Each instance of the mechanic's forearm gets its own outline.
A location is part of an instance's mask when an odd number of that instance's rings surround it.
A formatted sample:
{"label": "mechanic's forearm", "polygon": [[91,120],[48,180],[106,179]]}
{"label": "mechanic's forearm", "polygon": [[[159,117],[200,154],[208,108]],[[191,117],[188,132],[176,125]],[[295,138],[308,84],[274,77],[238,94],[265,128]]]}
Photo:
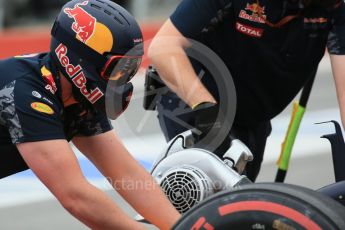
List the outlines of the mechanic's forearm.
{"label": "mechanic's forearm", "polygon": [[69,196],[67,196],[67,200],[61,200],[62,205],[74,216],[85,224],[92,229],[97,229],[101,230],[106,229],[121,229],[125,230],[130,229],[145,229],[141,224],[136,222],[128,217],[122,210],[115,205],[115,204],[106,194],[90,184],[86,183],[79,186],[75,193]]}
{"label": "mechanic's forearm", "polygon": [[96,166],[109,181],[112,185],[132,207],[153,224],[157,226],[160,229],[170,229],[180,217],[180,215],[170,203],[151,176],[129,153],[121,142],[117,137],[114,132],[111,131],[106,133],[89,138],[75,138],[73,141],[78,147]]}
{"label": "mechanic's forearm", "polygon": [[202,83],[195,72],[182,46],[176,45],[161,44],[157,41],[152,44],[150,48],[149,55],[153,65],[155,66],[165,84],[183,100],[190,106],[192,106],[202,102],[215,102],[215,100]]}
{"label": "mechanic's forearm", "polygon": [[159,229],[164,230],[171,229],[180,217],[180,215],[171,204],[168,200],[165,195],[149,173],[140,166],[139,165],[136,167],[131,169],[131,172],[124,176],[117,184],[113,184],[114,188],[143,216],[150,222],[156,225]]}

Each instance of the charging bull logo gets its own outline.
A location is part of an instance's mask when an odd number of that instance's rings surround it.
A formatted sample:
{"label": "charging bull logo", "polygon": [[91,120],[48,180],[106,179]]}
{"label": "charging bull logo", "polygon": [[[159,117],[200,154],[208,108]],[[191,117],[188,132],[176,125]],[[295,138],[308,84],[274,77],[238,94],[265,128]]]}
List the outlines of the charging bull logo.
{"label": "charging bull logo", "polygon": [[265,24],[265,20],[267,17],[265,14],[265,9],[264,5],[263,7],[255,3],[251,4],[247,3],[245,9],[240,11],[239,17],[244,19],[247,20],[258,23]]}
{"label": "charging bull logo", "polygon": [[261,7],[260,5],[255,3],[251,4],[247,3],[245,10],[251,11],[253,13],[251,14],[264,15],[265,13],[265,7]]}
{"label": "charging bull logo", "polygon": [[69,17],[74,19],[72,26],[73,31],[76,32],[77,35],[85,44],[93,34],[95,30],[95,25],[97,21],[94,17],[85,11],[81,6],[84,6],[88,4],[88,1],[85,1],[81,3],[77,3],[74,7],[75,8],[65,8],[64,11]]}
{"label": "charging bull logo", "polygon": [[73,8],[66,8],[62,11],[70,18],[74,21],[71,27],[76,34],[77,39],[78,39],[87,45],[101,54],[111,51],[115,42],[112,33],[106,25],[96,21],[98,20],[94,17],[84,9],[83,10],[82,6],[86,6],[89,2],[85,1],[81,3],[77,3]]}

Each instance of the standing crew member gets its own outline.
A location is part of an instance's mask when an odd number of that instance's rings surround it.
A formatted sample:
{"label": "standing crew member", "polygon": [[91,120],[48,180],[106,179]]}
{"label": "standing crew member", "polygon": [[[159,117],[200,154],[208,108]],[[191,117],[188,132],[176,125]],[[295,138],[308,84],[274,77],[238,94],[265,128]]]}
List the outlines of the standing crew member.
{"label": "standing crew member", "polygon": [[[176,10],[162,27],[154,39],[149,50],[149,55],[161,78],[171,90],[161,97],[158,107],[160,124],[165,135],[168,140],[187,129],[165,114],[183,106],[192,107],[194,111],[184,115],[181,119],[206,133],[210,130],[217,115],[218,96],[217,87],[214,80],[217,76],[213,76],[199,63],[187,57],[185,50],[191,46],[190,38],[207,46],[219,56],[231,72],[236,89],[237,99],[237,110],[231,133],[242,141],[250,148],[254,155],[254,161],[247,165],[247,174],[251,180],[255,180],[258,174],[262,160],[267,138],[272,130],[270,120],[280,113],[292,100],[309,79],[315,75],[320,61],[324,55],[327,43],[336,84],[343,125],[345,121],[345,6],[342,0],[281,0],[275,1],[257,0],[182,0]],[[215,152],[221,157],[229,145],[224,142]],[[202,69],[206,73],[201,80],[197,78]]]}

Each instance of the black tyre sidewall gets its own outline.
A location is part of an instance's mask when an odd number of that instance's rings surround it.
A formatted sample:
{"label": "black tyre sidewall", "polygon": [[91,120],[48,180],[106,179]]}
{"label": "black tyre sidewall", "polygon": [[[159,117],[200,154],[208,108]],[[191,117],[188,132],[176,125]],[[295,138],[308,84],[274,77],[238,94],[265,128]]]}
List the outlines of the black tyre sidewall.
{"label": "black tyre sidewall", "polygon": [[[286,210],[290,210],[293,213],[300,212],[299,216],[305,216],[304,220],[309,220],[317,225],[322,229],[345,229],[345,208],[333,200],[323,195],[309,189],[298,186],[285,184],[271,183],[263,183],[259,184],[253,184],[242,186],[236,190],[220,193],[206,200],[183,215],[179,222],[172,228],[177,230],[196,229],[206,229],[208,224],[216,229],[226,229],[233,227],[247,229],[252,222],[265,225],[266,229],[273,228],[273,219],[275,224],[282,222],[283,225],[292,226],[297,229],[301,229],[303,227],[293,220],[286,216]],[[282,207],[274,214],[261,211],[245,210],[247,211],[237,212],[227,215],[221,216],[220,211],[220,207],[231,206],[234,204],[254,204],[269,203],[276,207]],[[243,205],[238,207],[242,209]],[[204,226],[199,228],[195,226]]]}

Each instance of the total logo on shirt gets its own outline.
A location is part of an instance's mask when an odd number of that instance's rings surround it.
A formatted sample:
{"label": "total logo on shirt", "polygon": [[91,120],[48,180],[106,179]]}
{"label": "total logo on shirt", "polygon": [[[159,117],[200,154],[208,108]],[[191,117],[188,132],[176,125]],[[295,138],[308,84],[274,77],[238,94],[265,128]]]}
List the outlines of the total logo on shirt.
{"label": "total logo on shirt", "polygon": [[240,32],[241,33],[245,34],[249,36],[257,38],[261,38],[263,34],[263,29],[255,28],[247,25],[241,24],[243,23],[236,22],[236,30]]}

